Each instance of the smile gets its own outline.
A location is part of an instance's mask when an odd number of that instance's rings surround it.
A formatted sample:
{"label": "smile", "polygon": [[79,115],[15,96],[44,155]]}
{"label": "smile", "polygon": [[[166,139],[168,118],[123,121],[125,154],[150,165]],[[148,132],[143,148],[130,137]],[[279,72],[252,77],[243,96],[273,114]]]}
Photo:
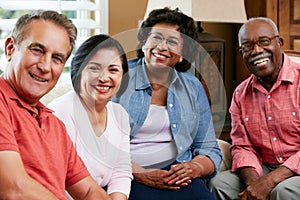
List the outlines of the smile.
{"label": "smile", "polygon": [[256,64],[256,66],[259,65],[265,64],[270,61],[270,59],[268,58],[262,58],[264,59],[260,59],[253,62],[255,66]]}
{"label": "smile", "polygon": [[34,75],[30,73],[29,73],[32,78],[40,82],[47,82],[47,80],[45,79],[43,79]]}
{"label": "smile", "polygon": [[108,86],[96,86],[94,87],[98,90],[109,90],[111,88]]}

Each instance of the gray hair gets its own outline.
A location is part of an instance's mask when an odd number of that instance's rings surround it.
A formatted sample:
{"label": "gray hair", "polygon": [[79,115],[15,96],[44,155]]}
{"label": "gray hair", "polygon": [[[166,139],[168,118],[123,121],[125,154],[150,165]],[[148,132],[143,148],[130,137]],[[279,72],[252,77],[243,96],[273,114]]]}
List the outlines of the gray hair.
{"label": "gray hair", "polygon": [[26,28],[27,24],[33,20],[41,20],[50,21],[57,25],[61,26],[62,27],[67,31],[70,43],[71,48],[68,57],[69,57],[75,45],[75,41],[77,36],[77,29],[73,22],[64,15],[52,10],[47,10],[43,11],[39,10],[37,11],[33,11],[32,13],[26,14],[20,17],[17,21],[11,35],[16,40],[16,44],[19,45],[26,38],[27,34],[27,30]]}
{"label": "gray hair", "polygon": [[253,22],[254,21],[263,21],[269,24],[272,28],[275,34],[275,35],[279,35],[278,29],[276,24],[269,18],[265,17],[253,17],[249,19],[248,18],[247,22],[244,23],[241,27],[239,31],[238,36],[239,45],[241,45],[241,43],[240,39],[242,35],[242,31],[246,28],[244,27],[249,23]]}

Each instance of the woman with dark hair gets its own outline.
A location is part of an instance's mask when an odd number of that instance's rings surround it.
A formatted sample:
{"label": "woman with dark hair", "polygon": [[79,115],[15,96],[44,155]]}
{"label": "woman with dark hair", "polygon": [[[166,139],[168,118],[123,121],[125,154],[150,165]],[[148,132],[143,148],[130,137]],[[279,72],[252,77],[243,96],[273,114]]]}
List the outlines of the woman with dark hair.
{"label": "woman with dark hair", "polygon": [[216,140],[208,99],[201,83],[192,73],[187,72],[194,60],[198,45],[196,41],[197,33],[194,20],[180,12],[178,9],[172,10],[168,8],[164,8],[152,11],[139,29],[138,37],[137,58],[129,60],[129,73],[122,79],[128,81],[128,84],[122,83],[121,87],[123,94],[117,94],[113,100],[121,104],[126,109],[130,117],[131,131],[130,150],[134,177],[131,188],[129,200],[170,200],[179,199],[183,200],[214,199],[207,187],[207,180],[217,173],[221,160],[221,153]]}
{"label": "woman with dark hair", "polygon": [[92,176],[100,186],[105,188],[110,197],[114,200],[124,200],[128,199],[132,177],[130,156],[129,151],[129,134],[130,130],[128,114],[119,104],[109,101],[119,90],[123,74],[128,71],[127,59],[124,51],[119,42],[107,35],[102,34],[89,37],[78,49],[71,63],[71,75],[73,90],[54,100],[48,105],[65,124],[78,153],[86,165]]}

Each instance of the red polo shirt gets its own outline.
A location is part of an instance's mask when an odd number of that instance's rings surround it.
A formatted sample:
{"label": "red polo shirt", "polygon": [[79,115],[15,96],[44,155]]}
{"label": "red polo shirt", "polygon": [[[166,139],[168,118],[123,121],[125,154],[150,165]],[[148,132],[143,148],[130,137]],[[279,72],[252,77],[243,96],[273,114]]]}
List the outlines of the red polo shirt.
{"label": "red polo shirt", "polygon": [[0,79],[0,151],[9,150],[15,151],[19,153],[23,161],[26,171],[31,177],[39,182],[55,194],[60,199],[66,199],[65,194],[65,188],[79,181],[89,175],[89,173],[77,153],[66,131],[63,123],[52,114],[52,111],[40,103],[37,106],[39,112],[38,116],[35,112],[27,103],[21,100],[1,77]]}

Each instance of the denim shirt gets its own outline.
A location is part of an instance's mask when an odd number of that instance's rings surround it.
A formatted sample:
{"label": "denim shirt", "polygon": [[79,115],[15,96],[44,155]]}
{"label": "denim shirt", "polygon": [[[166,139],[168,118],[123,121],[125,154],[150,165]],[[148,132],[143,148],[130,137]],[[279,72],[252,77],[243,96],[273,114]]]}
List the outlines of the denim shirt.
{"label": "denim shirt", "polygon": [[[179,72],[174,69],[171,72],[171,83],[168,89],[167,104],[167,109],[170,122],[170,127],[177,149],[178,154],[176,160],[179,162],[188,162],[195,156],[199,154],[207,156],[213,161],[215,168],[215,174],[218,170],[221,162],[222,155],[217,143],[212,120],[211,111],[205,91],[199,80],[190,72]],[[112,100],[120,104],[126,109],[130,116],[131,138],[136,134],[143,124],[146,118],[150,105],[152,90],[146,71],[146,67],[144,63],[144,58],[134,59],[128,61],[129,67],[128,73],[123,76],[122,85],[118,93]]]}

